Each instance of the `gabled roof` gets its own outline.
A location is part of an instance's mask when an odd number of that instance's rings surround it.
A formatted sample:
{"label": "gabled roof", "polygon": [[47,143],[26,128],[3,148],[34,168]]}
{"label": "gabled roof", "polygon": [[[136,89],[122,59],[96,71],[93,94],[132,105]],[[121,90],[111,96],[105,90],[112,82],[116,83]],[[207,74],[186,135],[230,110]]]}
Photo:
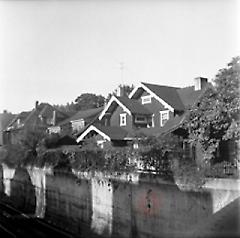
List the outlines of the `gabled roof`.
{"label": "gabled roof", "polygon": [[4,130],[6,127],[6,126],[10,124],[16,116],[17,115],[10,113],[6,112],[4,113],[0,113],[0,131]]}
{"label": "gabled roof", "polygon": [[154,84],[146,83],[142,82],[141,84],[144,88],[149,90],[155,95],[157,99],[160,99],[166,103],[167,105],[164,106],[170,105],[173,109],[180,111],[184,110],[184,106],[177,92],[178,89],[180,89],[176,87],[164,86]]}
{"label": "gabled roof", "polygon": [[5,130],[6,130],[11,127],[12,127],[15,122],[19,119],[21,123],[23,123],[27,117],[31,114],[31,111],[24,111],[20,113],[15,116],[6,127]]}
{"label": "gabled roof", "polygon": [[69,118],[71,122],[72,121],[78,120],[80,119],[84,119],[96,116],[103,110],[103,107],[98,107],[100,108],[95,108],[86,110],[82,110],[73,115],[73,116]]}
{"label": "gabled roof", "polygon": [[131,113],[136,114],[153,114],[145,107],[137,100],[128,98],[129,97],[124,96],[122,97],[117,97],[118,100],[129,109]]}
{"label": "gabled roof", "polygon": [[103,109],[103,107],[98,107],[100,108],[96,108],[85,110],[83,110],[79,111],[72,116],[62,121],[57,125],[60,126],[73,122],[71,121],[75,121],[83,119],[85,120],[85,119],[97,117]]}
{"label": "gabled roof", "polygon": [[211,84],[209,83],[201,90],[200,90],[195,91],[194,86],[182,88],[165,86],[147,83],[142,82],[140,85],[131,92],[129,97],[132,98],[138,98],[144,90],[148,91],[151,94],[162,103],[164,104],[165,103],[164,107],[171,107],[175,110],[179,111],[183,111],[187,109],[195,103],[202,94]]}
{"label": "gabled roof", "polygon": [[66,118],[67,116],[65,113],[61,112],[54,107],[47,103],[42,103],[32,110],[33,111],[23,112],[19,113],[7,127],[7,129],[12,127],[17,120],[20,119],[20,124],[23,126],[33,127],[34,128],[36,126],[41,126],[40,118],[52,118],[53,116],[53,111],[56,111],[56,123]]}
{"label": "gabled roof", "polygon": [[127,138],[128,133],[129,132],[120,127],[116,126],[103,126],[97,125],[99,126],[95,126],[105,134],[108,135],[111,139],[112,140],[124,140],[126,136]]}
{"label": "gabled roof", "polygon": [[104,109],[100,115],[99,114],[99,119],[101,120],[105,113],[111,112],[112,113],[117,107],[118,106],[122,107],[124,111],[126,111],[129,115],[134,114],[151,114],[151,112],[141,104],[138,100],[134,99],[131,99],[125,96],[121,97],[117,97],[113,95]]}
{"label": "gabled roof", "polygon": [[193,106],[196,102],[201,96],[208,88],[212,87],[211,83],[208,83],[203,89],[195,91],[194,86],[187,87],[178,89],[177,92],[185,108],[185,109],[189,109],[189,107]]}
{"label": "gabled roof", "polygon": [[36,107],[38,108],[34,110],[37,112],[36,113],[40,116],[47,118],[49,118],[53,116],[53,111],[56,111],[57,120],[59,117],[59,119],[66,118],[68,115],[60,111],[53,106],[47,103],[42,103]]}
{"label": "gabled roof", "polygon": [[90,125],[87,129],[83,131],[83,132],[77,139],[77,141],[78,143],[83,140],[86,135],[93,131],[94,131],[99,134],[105,139],[109,141],[114,140],[127,140],[128,136],[128,131],[127,131],[120,127],[114,126],[106,126],[94,125]]}
{"label": "gabled roof", "polygon": [[[178,115],[169,119],[163,127],[146,128],[142,128],[138,131],[143,133],[146,135],[153,135],[157,136],[161,134],[164,134],[172,132],[181,127],[182,125],[189,113],[189,110],[186,110],[182,115],[178,116]],[[198,102],[204,94],[209,88],[213,88],[211,84],[208,84],[206,87],[201,90],[196,91],[195,92],[194,87],[190,87],[179,89],[178,93],[182,96],[179,97],[183,98],[183,101],[185,104],[186,109]]]}

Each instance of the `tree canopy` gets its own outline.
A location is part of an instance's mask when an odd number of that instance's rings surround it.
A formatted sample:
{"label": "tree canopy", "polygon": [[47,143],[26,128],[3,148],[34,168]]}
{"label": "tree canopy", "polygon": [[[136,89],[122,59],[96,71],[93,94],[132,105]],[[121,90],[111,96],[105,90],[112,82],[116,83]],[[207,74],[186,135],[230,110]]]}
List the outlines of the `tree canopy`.
{"label": "tree canopy", "polygon": [[75,105],[77,110],[85,110],[94,108],[98,108],[104,106],[105,100],[105,99],[102,95],[98,95],[90,93],[83,93],[75,99],[76,105]]}
{"label": "tree canopy", "polygon": [[123,91],[125,96],[128,96],[133,89],[135,87],[132,85],[120,84],[117,89],[116,89],[111,93],[108,94],[107,98],[101,95],[97,95],[93,93],[84,93],[78,96],[75,100],[75,102],[68,103],[65,105],[54,105],[56,108],[63,112],[67,114],[72,115],[78,111],[101,107],[104,106],[105,102],[106,102],[110,99],[112,95],[117,95],[118,88],[120,88],[121,87]]}
{"label": "tree canopy", "polygon": [[240,77],[240,57],[234,57],[225,69],[220,69],[215,78],[213,87],[208,89],[200,100],[198,104],[191,109],[187,120],[187,125],[189,133],[189,140],[192,142],[199,142],[203,147],[205,159],[211,159],[220,142],[229,139],[240,140],[240,122],[239,118],[240,108],[240,93],[239,89]]}
{"label": "tree canopy", "polygon": [[121,84],[111,93],[109,93],[106,99],[108,102],[112,96],[113,95],[115,95],[116,97],[118,89],[121,88],[122,88],[124,96],[128,96],[134,88],[134,85]]}

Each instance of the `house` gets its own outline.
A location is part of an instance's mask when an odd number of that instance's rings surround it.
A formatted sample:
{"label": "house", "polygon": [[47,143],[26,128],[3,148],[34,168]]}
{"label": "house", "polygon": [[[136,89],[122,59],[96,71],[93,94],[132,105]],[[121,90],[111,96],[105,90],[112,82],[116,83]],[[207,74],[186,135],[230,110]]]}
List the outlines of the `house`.
{"label": "house", "polygon": [[[98,117],[99,123],[86,128],[77,138],[78,143],[90,136],[94,135],[98,141],[109,141],[124,145],[129,141],[134,140],[138,134],[158,136],[169,131],[174,131],[179,128],[189,108],[197,102],[211,84],[209,84],[206,78],[199,77],[194,79],[194,86],[181,88],[145,83],[141,83],[130,93],[129,97],[124,96],[120,89],[120,95],[116,96],[112,96],[108,103]],[[119,129],[119,133],[115,132]]]}
{"label": "house", "polygon": [[126,146],[128,142],[132,141],[134,138],[134,136],[126,130],[118,126],[106,126],[102,125],[99,123],[93,123],[88,126],[85,130],[81,132],[77,139],[77,143],[80,143],[87,139],[91,138],[95,139],[97,144],[102,148],[103,148],[104,144],[109,143],[113,145],[114,146]]}
{"label": "house", "polygon": [[102,107],[98,107],[100,108],[95,108],[86,110],[82,110],[73,115],[73,116],[62,121],[56,125],[55,125],[48,127],[48,130],[49,134],[57,133],[63,135],[73,135],[77,134],[82,131],[85,127],[91,123],[97,118],[99,114],[103,109]]}
{"label": "house", "polygon": [[14,144],[18,143],[22,136],[22,132],[28,130],[37,130],[46,131],[47,127],[51,125],[55,125],[68,117],[65,113],[61,112],[49,104],[47,103],[40,103],[37,101],[33,110],[29,111],[22,112],[15,116],[14,118],[8,125],[4,131],[4,144]]}
{"label": "house", "polygon": [[3,132],[7,125],[12,121],[15,116],[14,114],[10,113],[5,110],[4,109],[3,113],[0,113],[0,146],[3,145]]}

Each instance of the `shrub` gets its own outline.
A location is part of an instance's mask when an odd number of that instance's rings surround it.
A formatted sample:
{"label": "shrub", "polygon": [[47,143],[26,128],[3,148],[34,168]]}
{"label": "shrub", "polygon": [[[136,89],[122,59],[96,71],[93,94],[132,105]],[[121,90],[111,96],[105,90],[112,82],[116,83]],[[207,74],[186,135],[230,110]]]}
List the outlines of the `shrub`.
{"label": "shrub", "polygon": [[227,161],[223,161],[219,163],[217,163],[215,164],[205,170],[204,173],[206,177],[221,178],[229,178],[229,177],[233,178],[237,178],[239,177],[239,173],[237,167],[238,166]]}
{"label": "shrub", "polygon": [[21,145],[17,144],[15,145],[6,145],[2,147],[1,146],[0,155],[0,159],[1,163],[5,163],[8,167],[14,168],[25,164],[26,154],[27,152]]}
{"label": "shrub", "polygon": [[199,188],[204,184],[206,179],[204,173],[205,169],[196,165],[195,161],[193,161],[189,159],[183,159],[183,158],[179,160],[179,164],[177,167],[173,167],[173,172],[175,180],[177,180],[184,185],[187,185],[193,188]]}

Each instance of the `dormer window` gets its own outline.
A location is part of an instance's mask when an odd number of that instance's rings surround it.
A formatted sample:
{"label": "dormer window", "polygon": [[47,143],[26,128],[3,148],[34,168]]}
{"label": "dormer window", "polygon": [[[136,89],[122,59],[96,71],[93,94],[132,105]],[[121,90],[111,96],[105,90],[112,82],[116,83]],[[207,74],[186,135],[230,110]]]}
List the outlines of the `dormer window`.
{"label": "dormer window", "polygon": [[151,103],[151,97],[152,99],[151,95],[146,95],[148,96],[143,96],[141,97],[142,101],[142,104],[147,104]]}
{"label": "dormer window", "polygon": [[163,110],[165,111],[160,111],[160,126],[163,127],[168,120],[169,118],[169,110]]}
{"label": "dormer window", "polygon": [[127,117],[126,113],[122,113],[121,115],[120,113],[120,126],[126,126],[127,122]]}

